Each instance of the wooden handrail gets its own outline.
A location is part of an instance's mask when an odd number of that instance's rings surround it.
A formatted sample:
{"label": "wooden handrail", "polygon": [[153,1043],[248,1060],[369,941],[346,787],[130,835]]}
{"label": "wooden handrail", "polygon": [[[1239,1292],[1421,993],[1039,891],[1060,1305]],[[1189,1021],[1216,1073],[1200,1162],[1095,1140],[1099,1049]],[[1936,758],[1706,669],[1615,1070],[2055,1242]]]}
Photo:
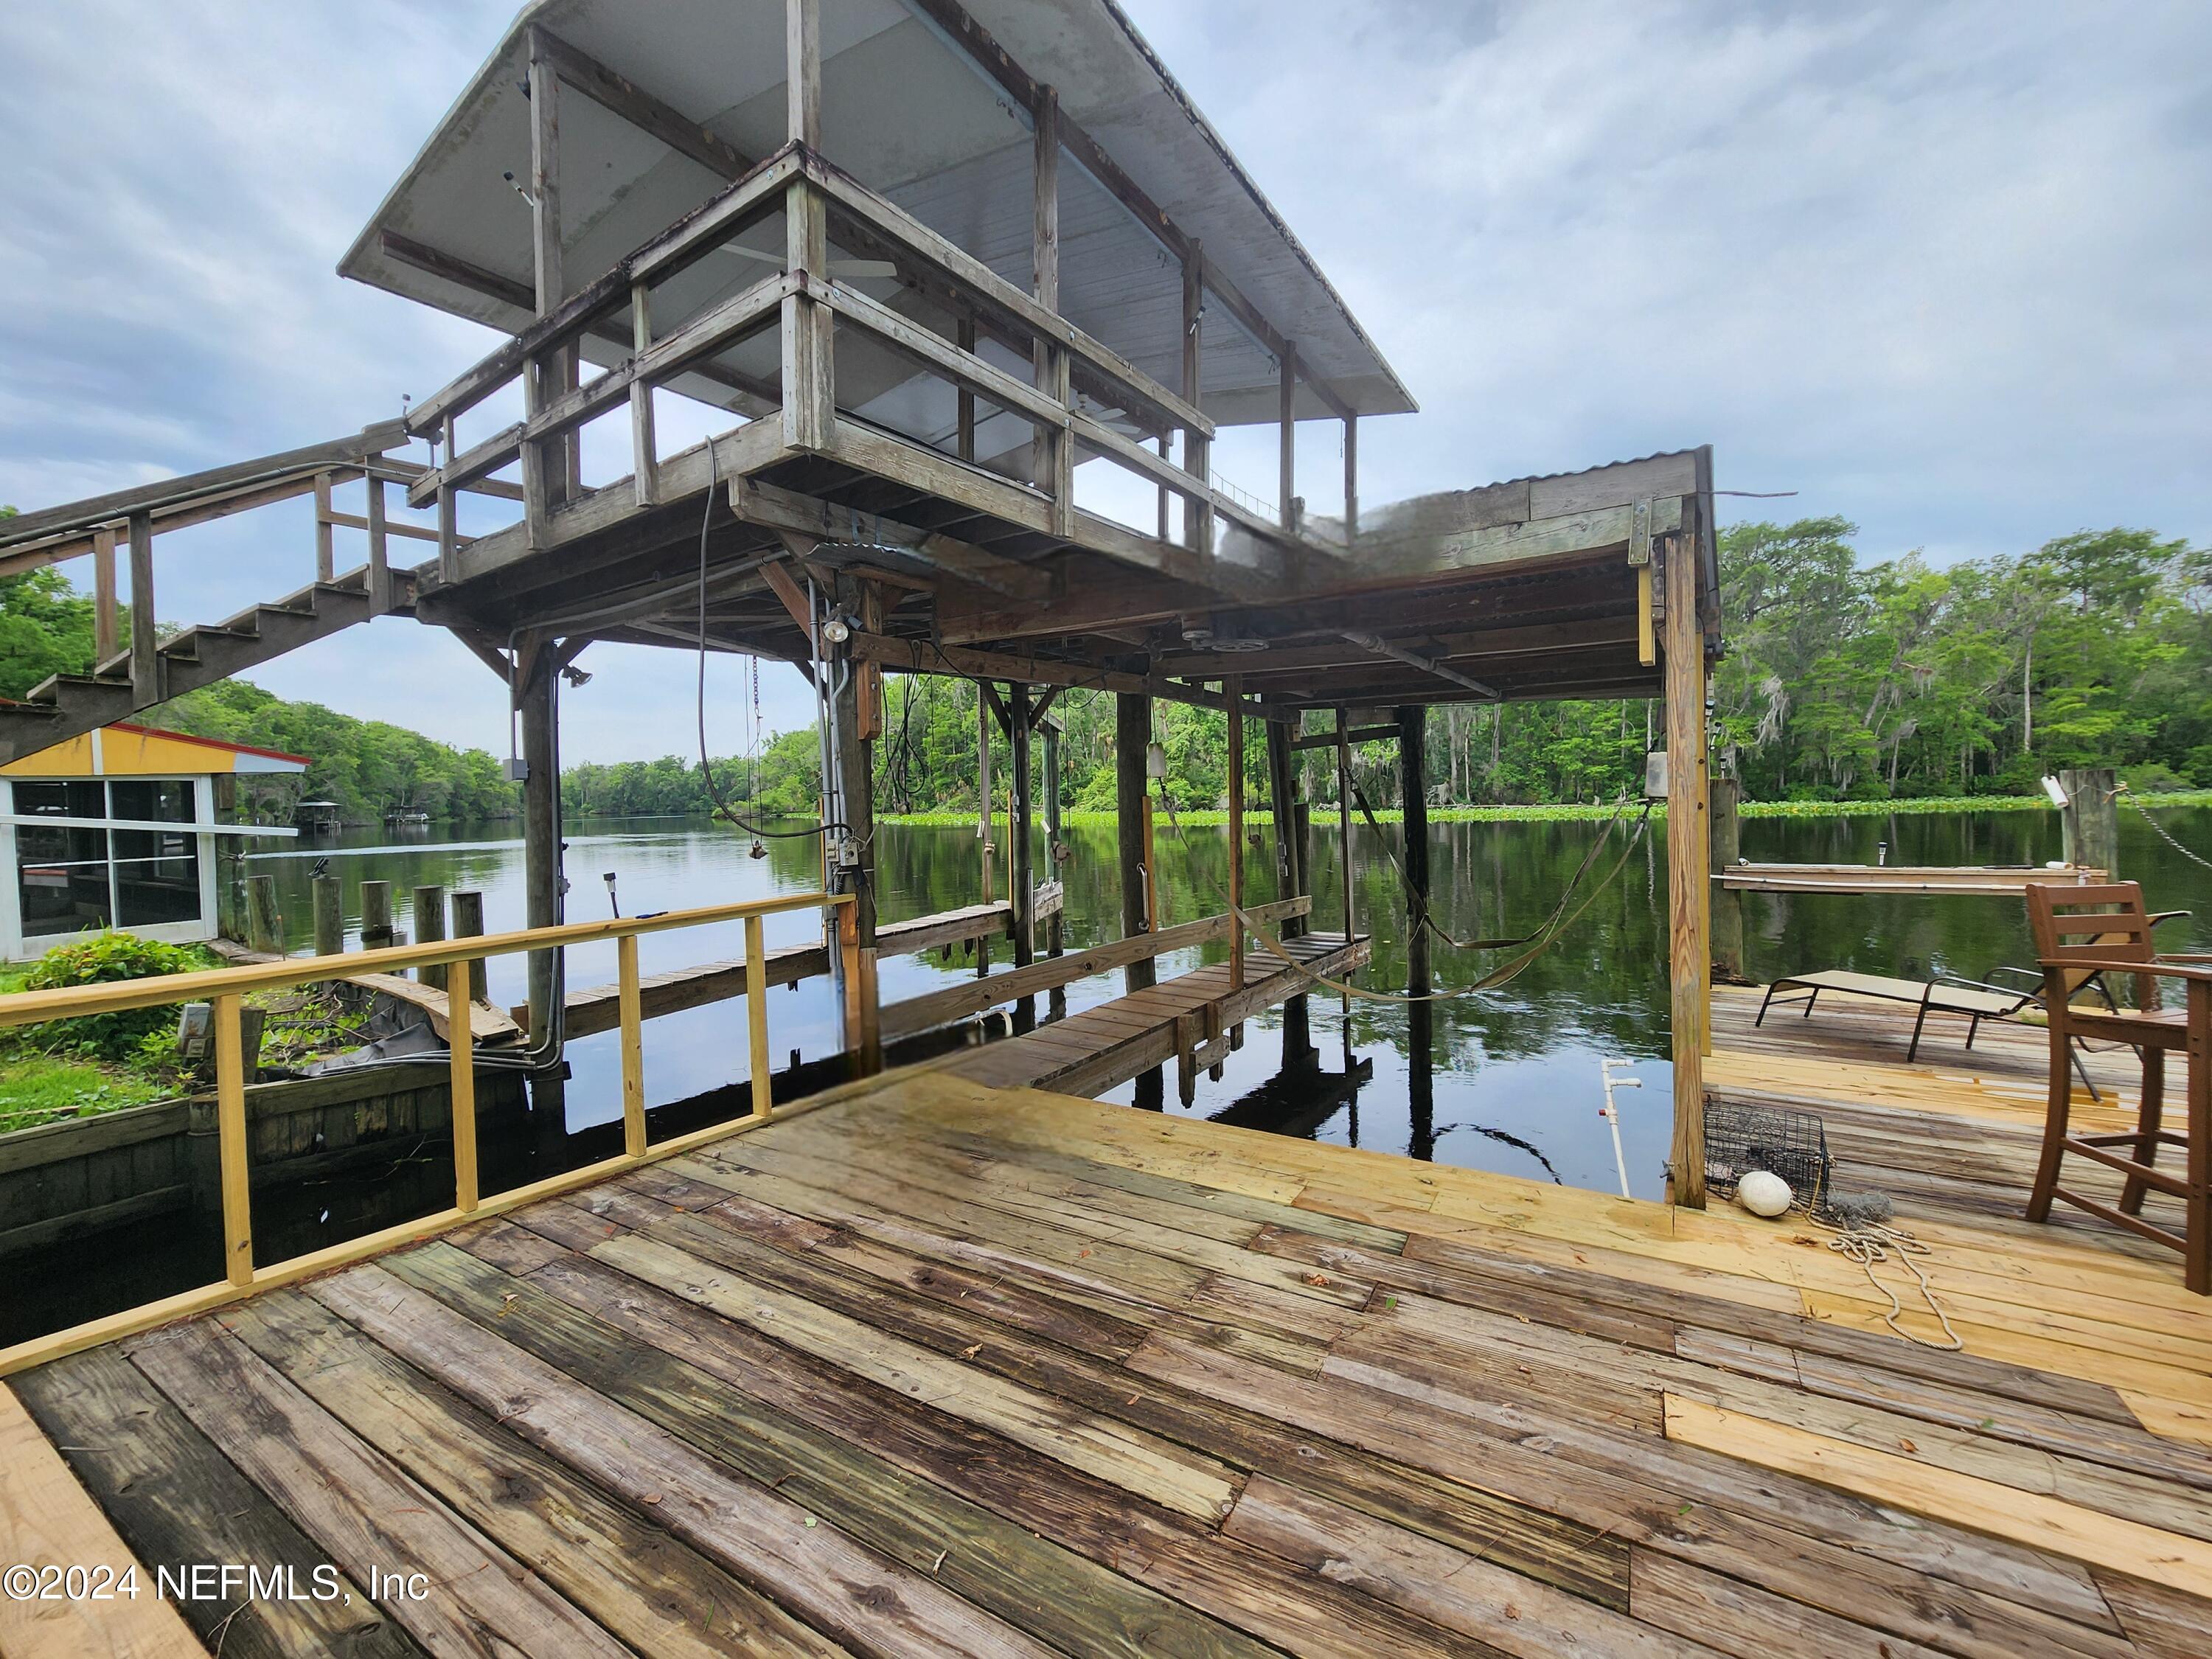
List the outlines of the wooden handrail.
{"label": "wooden handrail", "polygon": [[[851,894],[807,893],[643,916],[573,924],[159,977],[0,995],[0,1027],[205,999],[211,1003],[224,1275],[220,1282],[0,1349],[0,1376],[351,1261],[663,1158],[732,1130],[724,1124],[652,1145],[646,1121],[636,939],[641,935],[738,919],[744,926],[752,1112],[740,1123],[758,1124],[772,1119],[763,919],[769,915],[811,908],[834,911],[855,902]],[[254,1262],[242,1017],[245,994],[410,966],[459,968],[447,980],[459,1016],[448,1018],[449,1080],[455,1181],[453,1205],[424,1218],[261,1267]],[[485,957],[605,940],[616,941],[620,975],[623,1152],[616,1157],[485,1199],[480,1190],[475,1101],[475,1042],[467,997],[468,966]]]}

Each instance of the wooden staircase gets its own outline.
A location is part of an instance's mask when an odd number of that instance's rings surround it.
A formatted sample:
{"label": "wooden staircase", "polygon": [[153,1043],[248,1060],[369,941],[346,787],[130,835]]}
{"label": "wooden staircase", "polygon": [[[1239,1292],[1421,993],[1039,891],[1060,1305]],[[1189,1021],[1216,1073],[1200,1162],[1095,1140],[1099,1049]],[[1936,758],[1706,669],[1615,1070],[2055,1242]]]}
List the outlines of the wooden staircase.
{"label": "wooden staircase", "polygon": [[56,674],[37,685],[21,702],[0,702],[0,763],[12,762],[188,691],[220,681],[382,614],[410,611],[417,573],[404,568],[391,569],[389,602],[380,607],[372,594],[369,566],[362,565],[273,601],[254,605],[218,623],[185,627],[157,645],[151,685],[135,684],[128,650],[100,662],[89,674]]}

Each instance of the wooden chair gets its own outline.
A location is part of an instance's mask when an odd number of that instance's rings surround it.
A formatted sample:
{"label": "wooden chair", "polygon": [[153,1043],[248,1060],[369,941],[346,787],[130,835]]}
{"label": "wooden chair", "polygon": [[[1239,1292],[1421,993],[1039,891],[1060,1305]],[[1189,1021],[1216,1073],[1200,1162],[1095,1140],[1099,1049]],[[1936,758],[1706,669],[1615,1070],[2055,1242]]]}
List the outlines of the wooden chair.
{"label": "wooden chair", "polygon": [[[2050,1036],[2050,1094],[2042,1151],[2027,1212],[2029,1220],[2045,1221],[2057,1198],[2182,1252],[2188,1290],[2212,1295],[2212,957],[2158,954],[2138,884],[2129,882],[2097,884],[2030,884],[2025,889],[2031,927],[2045,982],[2044,1000]],[[2136,1048],[2142,1060],[2139,1121],[2133,1132],[2084,1136],[2069,1134],[2071,1052],[2082,1037],[2115,1042]],[[2126,1178],[2118,1208],[2059,1186],[2062,1160],[2070,1152],[2118,1170]],[[2187,1055],[2185,1135],[2162,1127],[2166,1054],[2172,1049]],[[2074,1000],[2085,987],[2107,975],[2133,977],[2136,1006],[2088,1009]],[[2144,1219],[2140,1213],[2146,1192],[2154,1188],[2184,1200],[2184,1231],[2179,1234]],[[2183,1011],[2160,1007],[2159,982],[2167,978],[2185,981],[2188,1004]],[[2180,1176],[2156,1168],[2157,1152],[2166,1146],[2185,1149],[2185,1171]]]}

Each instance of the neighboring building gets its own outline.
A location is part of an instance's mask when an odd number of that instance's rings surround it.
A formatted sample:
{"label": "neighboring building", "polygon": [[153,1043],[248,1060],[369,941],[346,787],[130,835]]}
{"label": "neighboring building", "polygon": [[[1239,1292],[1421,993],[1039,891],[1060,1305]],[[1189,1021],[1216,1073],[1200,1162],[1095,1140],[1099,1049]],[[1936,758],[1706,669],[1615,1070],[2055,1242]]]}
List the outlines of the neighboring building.
{"label": "neighboring building", "polygon": [[64,938],[113,927],[164,942],[194,942],[216,937],[221,905],[216,854],[218,836],[295,836],[296,830],[238,822],[241,779],[298,778],[311,763],[306,757],[117,722],[0,767],[0,857],[11,878],[0,890],[0,957],[14,961],[39,956]]}

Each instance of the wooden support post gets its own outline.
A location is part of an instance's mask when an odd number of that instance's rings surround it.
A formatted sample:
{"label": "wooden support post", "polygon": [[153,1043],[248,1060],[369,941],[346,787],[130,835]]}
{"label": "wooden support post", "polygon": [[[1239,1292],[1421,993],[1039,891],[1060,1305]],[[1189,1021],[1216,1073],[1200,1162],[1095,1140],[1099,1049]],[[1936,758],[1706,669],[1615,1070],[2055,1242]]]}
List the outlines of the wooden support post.
{"label": "wooden support post", "polygon": [[276,883],[273,876],[257,875],[248,878],[248,944],[258,953],[282,956],[286,953],[282,919],[278,908]]}
{"label": "wooden support post", "polygon": [[[1182,313],[1182,397],[1194,407],[1200,404],[1204,260],[1200,243],[1192,241],[1183,262]],[[1205,555],[1212,551],[1213,515],[1209,501],[1187,501],[1185,506],[1185,544],[1193,550]],[[1184,429],[1184,468],[1202,483],[1209,478],[1210,439],[1197,429]]]}
{"label": "wooden support post", "polygon": [[1431,991],[1431,938],[1425,922],[1431,890],[1425,775],[1425,708],[1403,705],[1395,710],[1401,769],[1409,995],[1424,997]]}
{"label": "wooden support post", "polygon": [[[1013,957],[1016,969],[1028,966],[1035,956],[1034,871],[1032,857],[1033,823],[1031,789],[1030,696],[1027,684],[1017,682],[1008,685],[1010,767],[1010,866],[1013,913]],[[1017,1032],[1032,1030],[1035,1024],[1035,999],[1027,997],[1018,1000],[1012,1011]]]}
{"label": "wooden support post", "polygon": [[[630,396],[633,446],[634,500],[640,507],[653,506],[658,500],[658,450],[655,427],[654,388],[642,378],[631,385]],[[634,354],[642,360],[653,343],[650,285],[641,281],[633,284],[631,300]]]}
{"label": "wooden support post", "polygon": [[[560,805],[557,720],[558,660],[550,638],[526,641],[515,671],[514,696],[520,714],[522,756],[526,773],[523,786],[525,842],[525,921],[528,928],[551,927],[562,921],[564,879]],[[532,1044],[543,1045],[557,1023],[561,960],[556,950],[541,950],[528,953],[526,978],[529,1025]]]}
{"label": "wooden support post", "polygon": [[[1289,726],[1273,720],[1265,723],[1270,791],[1275,834],[1278,900],[1298,896],[1306,891],[1300,865],[1295,761]],[[1310,1040],[1309,1001],[1304,994],[1285,1000],[1283,1014],[1283,1065],[1285,1071],[1308,1068],[1316,1059]],[[1280,924],[1279,933],[1287,939],[1302,931],[1302,919],[1291,918]]]}
{"label": "wooden support post", "polygon": [[[985,684],[977,681],[978,744],[978,839],[981,858],[981,897],[988,901],[994,893],[993,860],[994,847],[993,837],[992,716]],[[988,959],[988,944],[980,954]]]}
{"label": "wooden support post", "polygon": [[[1049,87],[1042,88],[1033,112],[1033,295],[1045,308],[1056,313],[1060,307],[1059,163],[1060,149],[1059,104],[1056,93]],[[1073,435],[1065,422],[1053,427],[1041,426],[1032,450],[1032,481],[1051,501],[1056,532],[1069,537],[1074,529]],[[1070,372],[1066,349],[1042,338],[1033,346],[1034,385],[1066,410],[1070,403]]]}
{"label": "wooden support post", "polygon": [[1343,419],[1344,488],[1345,499],[1344,520],[1347,546],[1356,546],[1358,529],[1358,419],[1356,414],[1346,414]]}
{"label": "wooden support post", "polygon": [[393,921],[392,883],[383,880],[364,880],[359,884],[362,915],[361,945],[365,950],[388,947],[396,942]]}
{"label": "wooden support post", "polygon": [[746,994],[751,1117],[763,1121],[773,1116],[771,1069],[767,1018],[767,958],[763,921],[759,916],[748,916],[744,922]]}
{"label": "wooden support post", "polygon": [[389,562],[389,544],[385,481],[371,471],[363,475],[367,495],[365,515],[368,548],[368,592],[373,614],[385,614],[391,610],[393,600],[393,586]]}
{"label": "wooden support post", "polygon": [[[848,839],[857,853],[857,863],[837,862],[835,888],[854,894],[855,902],[840,910],[841,934],[848,948],[845,1044],[860,1076],[872,1075],[882,1067],[879,1015],[875,981],[877,914],[874,870],[872,781],[874,742],[862,736],[862,677],[855,671],[847,675],[844,692],[834,705],[840,792]],[[858,575],[842,570],[836,576],[836,596],[839,610],[848,616],[862,617],[869,602]]]}
{"label": "wooden support post", "polygon": [[332,873],[312,878],[313,939],[314,953],[319,956],[332,956],[343,953],[344,922],[342,878]]}
{"label": "wooden support post", "polygon": [[1340,830],[1340,848],[1343,877],[1342,914],[1345,942],[1349,945],[1355,927],[1355,876],[1352,851],[1352,772],[1346,709],[1340,708],[1335,711]]}
{"label": "wooden support post", "polygon": [[[1147,788],[1146,756],[1152,725],[1152,699],[1138,692],[1115,694],[1115,771],[1117,848],[1122,937],[1132,938],[1148,931],[1148,853],[1145,834]],[[1164,1080],[1156,1066],[1136,1079],[1136,1105],[1146,1109],[1161,1109]],[[1123,968],[1124,990],[1132,994],[1157,983],[1156,963],[1150,956],[1129,963]]]}
{"label": "wooden support post", "polygon": [[1711,863],[1708,808],[1705,793],[1705,656],[1698,580],[1698,546],[1690,502],[1686,500],[1684,529],[1664,538],[1664,668],[1667,709],[1668,895],[1674,1125],[1670,1163],[1674,1202],[1689,1208],[1705,1207],[1705,1148],[1702,1059],[1704,1040],[1703,978],[1708,969],[1703,902]]}
{"label": "wooden support post", "polygon": [[[786,296],[781,313],[782,411],[785,441],[790,448],[814,453],[830,446],[835,428],[831,316],[808,292]],[[818,150],[822,141],[819,27],[820,0],[786,0],[787,139]],[[828,282],[826,202],[804,175],[794,179],[786,194],[787,269],[815,285]]]}
{"label": "wooden support post", "polygon": [[240,997],[234,993],[215,996],[212,1006],[217,1085],[217,1139],[227,1279],[234,1285],[245,1286],[252,1283],[253,1271],[250,1194],[251,1183],[245,1099],[246,1079]]}
{"label": "wooden support post", "polygon": [[[459,580],[458,493],[446,483],[440,484],[436,498],[440,580],[452,583]],[[455,453],[456,428],[454,417],[448,416],[441,422],[440,447],[437,453],[441,463],[450,462]]]}
{"label": "wooden support post", "polygon": [[[1730,984],[1744,984],[1742,895],[1714,881],[1708,884],[1711,938],[1710,956],[1712,977]],[[1716,875],[1735,866],[1741,856],[1740,781],[1733,777],[1712,777],[1709,792],[1712,843],[1710,872]],[[1710,1042],[1710,1021],[1706,1035]]]}
{"label": "wooden support post", "polygon": [[620,1040],[623,1114],[625,1153],[634,1158],[644,1155],[647,1144],[641,1041],[642,1010],[636,935],[629,933],[617,939],[617,993]]}
{"label": "wooden support post", "polygon": [[[1043,799],[1047,855],[1046,877],[1049,882],[1061,882],[1065,866],[1062,812],[1060,732],[1056,720],[1049,718],[1043,722]],[[1046,924],[1046,956],[1057,958],[1065,952],[1064,896],[1061,904],[1054,907]],[[1066,1003],[1065,986],[1055,986],[1049,994],[1048,1006],[1050,1017],[1056,1020],[1065,1016]]]}
{"label": "wooden support post", "polygon": [[[455,939],[480,937],[484,933],[483,899],[480,890],[457,891],[451,895],[452,934]],[[489,1000],[486,959],[480,957],[467,963],[466,995],[471,1001]],[[447,967],[449,1007],[454,994],[460,989],[460,967],[457,964]]]}
{"label": "wooden support post", "polygon": [[155,591],[153,532],[150,513],[142,511],[129,516],[131,677],[134,703],[141,708],[163,700],[158,644]]}
{"label": "wooden support post", "polygon": [[1295,534],[1300,526],[1296,508],[1296,404],[1297,375],[1296,351],[1286,343],[1279,362],[1279,520],[1282,528]]}
{"label": "wooden support post", "polygon": [[1240,678],[1231,675],[1222,681],[1223,694],[1227,700],[1227,758],[1228,899],[1230,912],[1230,989],[1240,993],[1245,983],[1246,933],[1240,912],[1244,908],[1243,777],[1245,757],[1243,711]]}
{"label": "wooden support post", "polygon": [[2069,802],[2061,812],[2063,857],[2069,863],[2105,869],[2110,879],[2119,880],[2118,838],[2117,775],[2111,768],[2063,769],[2056,775]]}
{"label": "wooden support post", "polygon": [[316,580],[324,583],[332,581],[336,572],[332,512],[332,478],[329,472],[318,473],[314,478]]}
{"label": "wooden support post", "polygon": [[95,668],[115,658],[119,647],[121,617],[116,559],[116,532],[112,526],[102,526],[95,532],[94,559]]}
{"label": "wooden support post", "polygon": [[[412,892],[410,915],[416,941],[419,944],[429,944],[447,939],[446,889],[441,884],[415,886]],[[447,973],[443,964],[418,969],[418,976],[423,983],[441,989],[446,986]]]}

